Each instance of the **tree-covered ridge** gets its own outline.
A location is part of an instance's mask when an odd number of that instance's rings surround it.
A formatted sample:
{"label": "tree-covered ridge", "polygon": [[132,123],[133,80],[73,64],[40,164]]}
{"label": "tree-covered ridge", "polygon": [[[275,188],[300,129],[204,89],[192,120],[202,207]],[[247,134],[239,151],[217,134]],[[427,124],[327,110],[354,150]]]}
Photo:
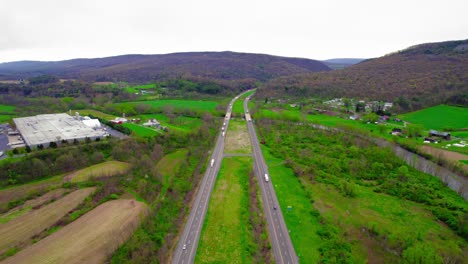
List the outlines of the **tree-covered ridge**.
{"label": "tree-covered ridge", "polygon": [[264,81],[276,77],[300,73],[331,70],[321,62],[309,59],[281,57],[261,54],[240,53],[232,52],[191,52],[189,53],[178,53],[159,55],[127,55],[103,58],[89,59],[77,59],[55,62],[43,62],[25,61],[0,64],[0,79],[22,79],[45,74],[57,75],[62,78],[81,79],[91,81],[115,81],[144,82],[179,77],[201,77],[219,80],[239,80],[252,78],[257,80]]}
{"label": "tree-covered ridge", "polygon": [[466,50],[468,40],[461,41],[424,44],[382,57],[365,61],[342,70],[329,72],[300,74],[295,76],[283,77],[271,80],[258,92],[262,97],[269,96],[282,96],[286,95],[300,97],[305,96],[328,97],[353,97],[365,99],[380,100],[396,102],[405,110],[411,110],[448,101],[460,104],[468,104],[466,97],[468,81],[468,54]]}

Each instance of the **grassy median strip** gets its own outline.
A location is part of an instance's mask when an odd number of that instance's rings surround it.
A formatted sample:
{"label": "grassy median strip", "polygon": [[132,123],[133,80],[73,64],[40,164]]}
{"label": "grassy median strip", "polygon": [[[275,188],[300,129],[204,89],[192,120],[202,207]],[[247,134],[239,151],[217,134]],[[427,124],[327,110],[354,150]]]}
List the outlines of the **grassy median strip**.
{"label": "grassy median strip", "polygon": [[224,159],[212,194],[197,253],[195,263],[252,263],[252,257],[254,252],[250,251],[255,247],[253,233],[249,220],[249,174],[252,168],[253,159],[249,157],[232,157]]}

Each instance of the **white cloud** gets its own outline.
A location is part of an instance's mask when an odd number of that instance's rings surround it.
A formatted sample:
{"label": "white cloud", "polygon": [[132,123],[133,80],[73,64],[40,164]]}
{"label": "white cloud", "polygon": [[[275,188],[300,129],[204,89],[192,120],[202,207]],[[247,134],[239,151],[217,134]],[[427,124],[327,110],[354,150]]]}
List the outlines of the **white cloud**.
{"label": "white cloud", "polygon": [[408,1],[398,0],[385,2],[365,0],[351,1],[311,1],[293,0],[289,1],[245,0],[230,1],[210,0],[191,1],[175,0],[171,1],[131,0],[83,0],[79,1],[53,0],[38,1],[30,0],[0,0],[0,62],[26,59],[55,60],[82,57],[99,57],[131,53],[155,54],[186,51],[218,51],[227,50],[323,59],[337,57],[377,57],[418,43],[468,38],[468,21],[465,17],[465,12],[468,8],[468,2],[460,0],[446,1],[422,0]]}

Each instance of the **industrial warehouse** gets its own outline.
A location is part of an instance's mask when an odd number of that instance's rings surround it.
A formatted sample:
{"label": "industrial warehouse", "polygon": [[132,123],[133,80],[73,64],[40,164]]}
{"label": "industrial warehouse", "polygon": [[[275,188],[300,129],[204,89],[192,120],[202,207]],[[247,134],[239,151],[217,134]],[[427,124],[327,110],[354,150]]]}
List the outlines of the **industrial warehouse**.
{"label": "industrial warehouse", "polygon": [[48,147],[51,142],[59,144],[66,141],[70,143],[76,140],[81,141],[87,138],[94,140],[98,138],[102,138],[108,135],[106,131],[101,128],[100,122],[96,119],[91,119],[88,117],[81,117],[78,113],[73,117],[64,113],[59,114],[44,114],[35,116],[18,118],[13,119],[17,130],[26,145],[32,148],[42,145],[44,147]]}

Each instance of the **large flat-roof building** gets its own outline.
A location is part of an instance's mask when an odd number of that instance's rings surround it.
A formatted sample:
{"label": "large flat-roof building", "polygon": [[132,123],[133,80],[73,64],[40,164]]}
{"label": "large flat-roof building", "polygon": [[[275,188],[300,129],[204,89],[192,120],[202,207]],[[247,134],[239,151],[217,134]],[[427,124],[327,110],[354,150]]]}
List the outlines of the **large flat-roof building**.
{"label": "large flat-roof building", "polygon": [[13,120],[26,145],[30,147],[36,147],[40,145],[47,147],[52,142],[59,144],[64,140],[71,143],[75,140],[81,141],[87,138],[94,140],[97,138],[102,138],[107,135],[106,131],[96,128],[96,123],[93,128],[83,123],[81,119],[77,117],[73,117],[64,113],[59,114],[44,114],[35,116],[18,118],[13,118]]}

